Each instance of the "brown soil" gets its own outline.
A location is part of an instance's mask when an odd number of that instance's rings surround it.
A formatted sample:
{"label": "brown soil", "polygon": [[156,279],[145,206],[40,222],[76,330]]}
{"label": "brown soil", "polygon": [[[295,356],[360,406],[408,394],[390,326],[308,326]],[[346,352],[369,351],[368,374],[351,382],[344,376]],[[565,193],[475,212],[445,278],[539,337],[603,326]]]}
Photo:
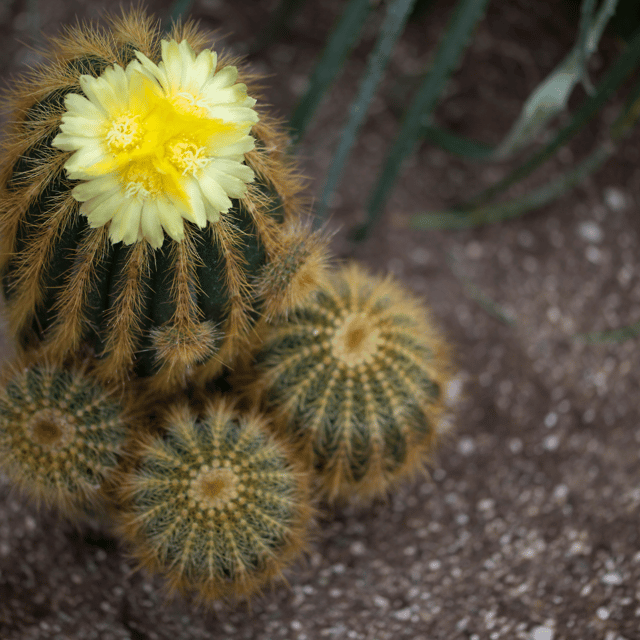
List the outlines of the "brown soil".
{"label": "brown soil", "polygon": [[[426,300],[456,349],[462,393],[455,410],[455,435],[439,449],[429,480],[419,480],[371,507],[333,509],[321,518],[315,546],[307,561],[288,572],[289,588],[281,585],[253,602],[251,609],[218,605],[205,612],[180,599],[165,603],[160,579],[136,572],[117,542],[98,528],[75,529],[46,510],[38,510],[0,481],[0,637],[6,640],[65,639],[195,640],[200,638],[406,640],[460,639],[631,640],[640,638],[640,470],[639,339],[613,344],[589,344],[574,338],[577,333],[615,328],[640,321],[639,132],[629,135],[606,166],[571,193],[539,211],[509,223],[457,232],[414,232],[404,227],[408,214],[448,208],[505,175],[510,165],[465,162],[423,143],[407,163],[381,222],[368,242],[355,247],[346,240],[346,230],[359,219],[397,125],[398,80],[425,68],[449,16],[449,2],[440,0],[432,11],[408,26],[334,199],[330,225],[337,230],[334,249],[339,257],[354,257],[381,271],[391,271]],[[569,3],[538,0],[494,0],[437,113],[437,122],[487,143],[499,143],[529,92],[571,48],[577,21]],[[287,32],[249,62],[257,72],[268,74],[267,98],[282,117],[290,113],[343,1],[309,2]],[[6,77],[37,58],[26,46],[40,30],[51,33],[78,16],[92,19],[120,2],[26,1],[0,4],[1,62]],[[299,148],[311,198],[317,198],[375,33],[373,22]],[[266,21],[275,1],[199,0],[193,15],[217,31],[225,45],[239,52]],[[608,105],[588,129],[512,197],[567,170],[599,141],[614,112]],[[624,45],[609,34],[591,64],[592,81],[598,79]],[[510,323],[489,314],[472,293],[478,290],[500,307]],[[170,4],[164,0],[149,7],[160,14]],[[585,96],[578,87],[572,107]]]}

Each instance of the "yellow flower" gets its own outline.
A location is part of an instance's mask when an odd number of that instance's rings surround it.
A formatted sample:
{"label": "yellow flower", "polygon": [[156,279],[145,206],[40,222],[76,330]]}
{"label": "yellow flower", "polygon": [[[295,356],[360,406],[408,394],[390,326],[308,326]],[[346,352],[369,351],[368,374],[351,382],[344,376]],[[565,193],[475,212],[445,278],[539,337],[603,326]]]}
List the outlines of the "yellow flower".
{"label": "yellow flower", "polygon": [[100,77],[80,76],[80,84],[85,96],[70,93],[65,100],[66,112],[62,118],[61,130],[52,143],[56,148],[74,152],[65,165],[69,178],[83,181],[71,191],[93,228],[108,224],[111,241],[129,244],[145,238],[155,249],[163,245],[164,231],[177,242],[185,236],[183,218],[201,227],[216,220],[232,206],[231,198],[242,198],[254,176],[252,169],[244,164],[244,155],[255,146],[250,130],[259,117],[253,108],[255,100],[247,96],[245,84],[236,83],[238,73],[236,67],[228,66],[216,71],[217,55],[207,49],[196,55],[186,41],[164,40],[162,44],[162,59],[157,66],[142,53],[124,69],[117,65],[106,69]]}

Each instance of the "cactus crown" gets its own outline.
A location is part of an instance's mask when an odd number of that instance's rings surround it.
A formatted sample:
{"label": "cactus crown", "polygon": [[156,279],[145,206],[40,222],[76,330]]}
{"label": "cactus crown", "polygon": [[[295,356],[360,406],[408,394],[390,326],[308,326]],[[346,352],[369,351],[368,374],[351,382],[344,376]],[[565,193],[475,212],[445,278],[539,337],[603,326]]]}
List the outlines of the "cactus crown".
{"label": "cactus crown", "polygon": [[391,280],[371,277],[356,265],[350,265],[326,280],[313,298],[284,321],[273,324],[257,357],[257,380],[249,386],[255,395],[261,396],[267,409],[273,413],[281,431],[296,443],[311,466],[318,471],[324,493],[333,498],[354,493],[367,497],[386,491],[390,484],[420,468],[437,434],[441,387],[447,374],[442,342],[419,303]]}
{"label": "cactus crown", "polygon": [[147,439],[140,447],[136,469],[122,478],[123,509],[121,514],[123,534],[133,542],[134,553],[142,565],[165,574],[169,588],[185,592],[196,590],[201,598],[244,597],[259,589],[265,582],[279,575],[281,571],[305,546],[306,530],[311,511],[306,486],[307,478],[289,458],[287,451],[267,433],[263,420],[256,415],[240,417],[226,400],[219,398],[217,404],[208,403],[200,420],[185,406],[175,405],[164,418],[167,431],[165,438]]}
{"label": "cactus crown", "polygon": [[39,364],[25,365],[20,364],[12,366],[6,375],[6,385],[0,392],[0,462],[17,485],[33,496],[37,502],[43,501],[64,511],[74,513],[90,507],[103,483],[116,469],[128,435],[128,412],[120,401],[107,391],[83,369],[65,369]]}

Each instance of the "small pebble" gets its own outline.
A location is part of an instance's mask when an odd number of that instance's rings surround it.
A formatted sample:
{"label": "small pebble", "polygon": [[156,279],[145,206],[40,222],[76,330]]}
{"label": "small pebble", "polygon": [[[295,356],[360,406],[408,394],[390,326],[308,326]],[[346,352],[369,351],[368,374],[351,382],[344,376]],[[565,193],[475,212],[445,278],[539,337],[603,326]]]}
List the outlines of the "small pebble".
{"label": "small pebble", "polygon": [[596,223],[592,221],[587,221],[580,224],[578,228],[578,232],[580,236],[586,241],[592,243],[600,243],[602,240],[604,235],[600,226]]}
{"label": "small pebble", "polygon": [[604,190],[604,200],[606,204],[611,210],[616,211],[620,211],[626,208],[626,198],[624,193],[620,189],[613,187],[609,187]]}
{"label": "small pebble", "polygon": [[356,541],[350,545],[350,551],[353,555],[358,556],[363,556],[366,552],[366,546],[360,541]]}
{"label": "small pebble", "polygon": [[407,608],[402,609],[397,611],[392,614],[394,618],[398,619],[399,620],[406,621],[410,620],[412,614],[411,609],[407,607]]}
{"label": "small pebble", "polygon": [[553,640],[555,635],[554,631],[552,628],[545,626],[539,626],[534,628],[531,632],[530,637],[531,640]]}
{"label": "small pebble", "polygon": [[615,585],[613,586],[619,585],[623,583],[623,579],[621,574],[617,571],[613,571],[606,574],[602,577],[601,582],[608,585]]}
{"label": "small pebble", "polygon": [[458,445],[458,451],[461,455],[468,456],[472,455],[475,450],[475,444],[473,439],[469,437],[464,437],[459,440]]}
{"label": "small pebble", "polygon": [[602,262],[602,252],[597,247],[593,246],[589,246],[585,251],[585,256],[587,260],[593,264],[598,264]]}

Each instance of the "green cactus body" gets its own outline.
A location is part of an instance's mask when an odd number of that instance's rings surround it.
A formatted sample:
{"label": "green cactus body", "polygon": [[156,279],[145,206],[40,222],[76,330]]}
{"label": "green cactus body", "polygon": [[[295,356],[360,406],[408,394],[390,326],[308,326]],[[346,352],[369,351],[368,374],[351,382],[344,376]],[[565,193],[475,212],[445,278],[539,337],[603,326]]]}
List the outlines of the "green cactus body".
{"label": "green cactus body", "polygon": [[44,502],[72,515],[82,514],[101,504],[100,489],[116,469],[129,433],[128,414],[121,401],[108,392],[90,375],[83,369],[54,367],[41,364],[24,365],[19,363],[9,369],[4,387],[0,393],[0,465],[14,483],[39,502]]}
{"label": "green cactus body", "polygon": [[[18,120],[5,146],[2,200],[0,204],[1,269],[10,328],[24,345],[36,346],[49,361],[62,362],[66,355],[88,343],[100,360],[96,370],[102,380],[124,380],[132,373],[152,377],[159,388],[175,388],[196,371],[204,377],[216,375],[223,363],[236,355],[263,311],[264,301],[257,293],[272,261],[282,260],[283,238],[299,215],[299,181],[284,155],[285,137],[264,113],[252,129],[256,147],[243,156],[256,178],[242,197],[234,198],[230,210],[202,227],[184,219],[184,238],[179,242],[167,236],[160,248],[143,241],[129,243],[111,241],[109,223],[93,228],[71,192],[77,181],[68,179],[64,166],[70,154],[52,146],[65,110],[65,97],[70,93],[83,95],[78,79],[84,73],[96,78],[115,65],[125,68],[138,51],[157,62],[160,48],[158,32],[145,16],[135,13],[113,23],[111,31],[102,35],[96,30],[73,29],[53,44],[53,62],[38,70],[9,96]],[[202,48],[202,37],[189,26],[173,30],[175,41],[186,40],[196,50]],[[299,227],[300,243],[310,234]],[[252,83],[240,70],[240,80]],[[275,292],[287,299],[287,292]]]}
{"label": "green cactus body", "polygon": [[134,554],[141,565],[164,575],[170,589],[194,594],[202,601],[223,597],[245,598],[276,576],[304,549],[311,513],[307,488],[307,476],[299,471],[284,448],[264,429],[264,420],[256,415],[240,416],[224,398],[206,405],[202,419],[197,419],[188,406],[174,405],[165,417],[166,436],[144,439],[137,449],[137,464],[119,482],[122,495],[120,513],[122,534],[133,544]]}
{"label": "green cactus body", "polygon": [[317,291],[314,299],[307,302],[285,320],[273,324],[256,359],[255,381],[250,384],[249,390],[262,400],[283,437],[294,443],[310,467],[316,471],[324,495],[330,499],[357,496],[368,498],[383,493],[394,483],[420,469],[431,451],[440,429],[441,390],[448,374],[448,366],[443,343],[427,319],[426,312],[417,301],[392,281],[373,278],[355,264],[332,275]]}

